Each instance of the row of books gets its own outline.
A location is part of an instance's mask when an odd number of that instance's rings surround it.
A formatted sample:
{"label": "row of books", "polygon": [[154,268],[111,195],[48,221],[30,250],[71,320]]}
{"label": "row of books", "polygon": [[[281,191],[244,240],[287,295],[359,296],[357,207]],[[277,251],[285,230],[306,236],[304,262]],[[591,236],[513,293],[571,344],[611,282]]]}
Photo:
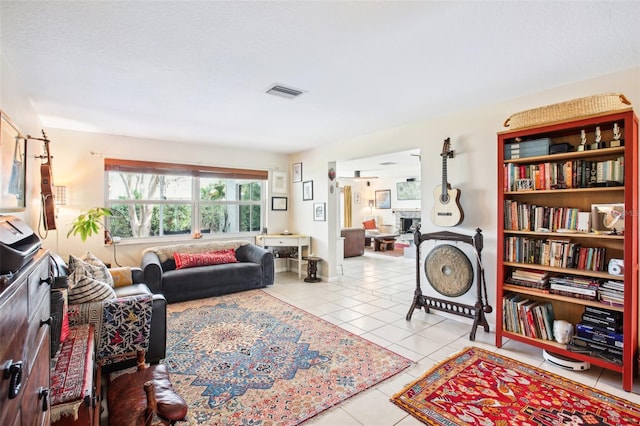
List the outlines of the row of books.
{"label": "row of books", "polygon": [[515,268],[512,272],[510,277],[505,280],[510,284],[542,290],[549,290],[549,272],[545,271],[538,271]]}
{"label": "row of books", "polygon": [[549,293],[565,296],[594,301],[598,300],[598,292],[600,288],[600,282],[599,280],[583,277],[566,276],[562,277],[551,277],[549,280]]}
{"label": "row of books", "polygon": [[591,212],[581,212],[578,208],[564,207],[556,207],[540,206],[533,204],[525,203],[514,200],[505,200],[503,212],[504,214],[504,226],[505,230],[535,231],[542,228],[554,232],[559,229],[574,230],[584,232],[589,232],[591,227]]}
{"label": "row of books", "polygon": [[555,239],[539,239],[517,236],[505,236],[503,259],[508,262],[513,262],[565,268],[598,271],[604,271],[606,250],[602,247],[582,247],[580,243],[576,243],[569,240]]}
{"label": "row of books", "polygon": [[547,138],[539,139],[505,144],[504,149],[504,160],[523,158],[537,156],[549,155],[549,148],[551,144],[551,139]]}
{"label": "row of books", "polygon": [[575,352],[584,352],[617,364],[622,364],[622,352],[624,344],[623,327],[623,313],[618,311],[614,311],[599,307],[585,306],[581,322],[576,325],[576,332],[568,346],[568,349]]}
{"label": "row of books", "polygon": [[532,189],[537,190],[580,188],[602,186],[607,184],[620,185],[624,184],[624,156],[613,159],[602,161],[576,160],[560,162],[549,162],[527,165],[508,163],[503,166],[504,180],[504,191],[518,191],[518,179],[530,179],[532,183]]}
{"label": "row of books", "polygon": [[503,325],[505,330],[511,332],[535,338],[546,340],[553,340],[553,322],[555,318],[551,302],[540,302],[528,299],[522,295],[513,293],[508,293],[503,298]]}
{"label": "row of books", "polygon": [[614,306],[622,307],[624,304],[624,286],[623,282],[617,281],[609,280],[602,283],[599,288],[598,295],[598,300],[604,303]]}

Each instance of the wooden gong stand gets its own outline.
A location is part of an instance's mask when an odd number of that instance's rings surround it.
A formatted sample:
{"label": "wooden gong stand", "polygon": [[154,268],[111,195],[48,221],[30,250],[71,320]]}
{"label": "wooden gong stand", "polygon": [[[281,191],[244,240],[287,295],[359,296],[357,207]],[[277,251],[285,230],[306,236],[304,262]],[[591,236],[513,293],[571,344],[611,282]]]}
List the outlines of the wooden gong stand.
{"label": "wooden gong stand", "polygon": [[[481,253],[483,246],[483,237],[481,233],[481,229],[477,228],[474,236],[468,236],[447,231],[425,234],[420,234],[420,226],[418,225],[414,233],[414,240],[416,247],[416,287],[412,304],[406,316],[406,320],[410,321],[414,310],[424,307],[425,313],[429,313],[429,308],[474,319],[469,339],[474,342],[477,327],[483,325],[485,332],[489,332],[489,325],[484,314],[492,312],[492,307],[488,304],[485,279],[481,262]],[[474,306],[468,305],[428,296],[422,295],[421,284],[420,251],[421,243],[428,240],[458,241],[472,245],[477,254],[477,299]]]}

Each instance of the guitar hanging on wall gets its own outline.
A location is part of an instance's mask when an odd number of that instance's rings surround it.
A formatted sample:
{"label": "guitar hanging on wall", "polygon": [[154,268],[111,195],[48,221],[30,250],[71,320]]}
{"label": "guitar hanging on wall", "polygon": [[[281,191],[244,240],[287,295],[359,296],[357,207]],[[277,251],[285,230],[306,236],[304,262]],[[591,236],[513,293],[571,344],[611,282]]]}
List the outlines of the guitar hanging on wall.
{"label": "guitar hanging on wall", "polygon": [[442,159],[442,184],[438,186],[434,189],[434,204],[431,215],[432,221],[435,225],[443,227],[452,227],[461,223],[464,218],[464,214],[459,202],[460,194],[460,189],[452,189],[450,184],[447,181],[447,159],[454,157],[454,152],[450,148],[450,138],[446,138],[444,142],[441,155]]}
{"label": "guitar hanging on wall", "polygon": [[49,141],[43,129],[42,131],[43,138],[37,138],[28,136],[28,139],[33,139],[43,141],[44,154],[39,157],[43,160],[40,168],[41,176],[41,188],[42,210],[42,216],[45,230],[56,230],[55,215],[55,211],[54,192],[52,174],[52,165],[49,145]]}

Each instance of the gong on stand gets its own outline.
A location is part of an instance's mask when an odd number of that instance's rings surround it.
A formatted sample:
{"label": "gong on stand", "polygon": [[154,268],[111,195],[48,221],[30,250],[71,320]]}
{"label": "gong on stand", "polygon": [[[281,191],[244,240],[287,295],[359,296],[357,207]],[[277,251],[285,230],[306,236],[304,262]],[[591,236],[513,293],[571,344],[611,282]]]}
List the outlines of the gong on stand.
{"label": "gong on stand", "polygon": [[[488,304],[485,278],[481,262],[481,253],[483,246],[483,239],[480,228],[476,229],[476,234],[472,237],[447,231],[427,234],[421,234],[419,224],[414,232],[414,240],[416,247],[416,287],[412,304],[406,317],[407,322],[411,319],[414,310],[423,307],[426,313],[433,309],[474,319],[469,338],[474,342],[477,326],[483,326],[485,332],[489,332],[489,326],[484,313],[492,313],[492,307]],[[421,290],[420,257],[421,243],[428,240],[453,241],[466,243],[472,246],[476,255],[477,267],[477,296],[475,305],[469,305],[423,295]],[[424,266],[425,273],[430,284],[436,291],[444,296],[455,298],[463,295],[468,292],[473,283],[473,267],[467,256],[458,248],[449,244],[443,244],[437,246],[426,256]]]}

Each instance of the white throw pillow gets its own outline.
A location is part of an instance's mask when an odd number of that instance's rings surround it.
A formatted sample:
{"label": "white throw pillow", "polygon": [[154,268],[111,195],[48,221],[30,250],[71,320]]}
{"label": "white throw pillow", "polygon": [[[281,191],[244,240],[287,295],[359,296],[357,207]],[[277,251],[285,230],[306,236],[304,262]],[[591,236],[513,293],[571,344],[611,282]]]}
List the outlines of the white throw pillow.
{"label": "white throw pillow", "polygon": [[103,262],[90,252],[87,252],[81,259],[70,254],[69,261],[69,269],[70,273],[76,269],[76,265],[80,265],[89,273],[92,278],[105,283],[112,287],[114,286],[113,278],[105,264]]}
{"label": "white throw pillow", "polygon": [[87,303],[96,302],[117,298],[112,286],[107,283],[99,280],[92,276],[92,271],[87,270],[83,264],[75,263],[74,270],[70,273],[69,278],[68,300],[70,305],[82,304]]}

